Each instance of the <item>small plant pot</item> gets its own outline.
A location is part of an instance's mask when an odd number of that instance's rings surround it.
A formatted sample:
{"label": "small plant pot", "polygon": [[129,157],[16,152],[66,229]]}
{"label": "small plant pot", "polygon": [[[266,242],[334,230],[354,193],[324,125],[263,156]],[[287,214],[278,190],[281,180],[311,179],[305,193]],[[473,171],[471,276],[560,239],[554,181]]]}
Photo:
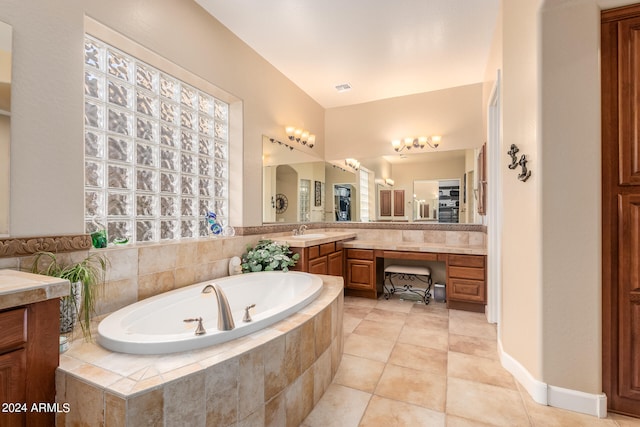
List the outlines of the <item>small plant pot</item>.
{"label": "small plant pot", "polygon": [[78,319],[78,314],[81,308],[82,296],[82,282],[75,282],[71,284],[70,295],[60,299],[60,333],[67,333],[72,332]]}

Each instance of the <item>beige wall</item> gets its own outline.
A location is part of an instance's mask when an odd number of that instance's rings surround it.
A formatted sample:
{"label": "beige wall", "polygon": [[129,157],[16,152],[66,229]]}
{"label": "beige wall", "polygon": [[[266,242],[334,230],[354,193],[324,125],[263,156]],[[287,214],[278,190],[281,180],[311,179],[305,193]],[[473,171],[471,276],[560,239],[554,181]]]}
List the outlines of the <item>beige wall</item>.
{"label": "beige wall", "polygon": [[542,321],[540,239],[541,222],[540,209],[540,188],[542,177],[540,163],[538,132],[539,82],[537,53],[538,49],[538,24],[537,15],[541,0],[524,0],[516,2],[503,1],[503,84],[502,88],[503,116],[503,153],[511,143],[517,143],[521,154],[526,154],[530,161],[529,165],[533,172],[532,177],[525,183],[517,180],[517,172],[502,166],[503,196],[504,200],[502,256],[503,276],[502,301],[502,344],[506,352],[517,360],[536,378],[542,380]]}
{"label": "beige wall", "polygon": [[262,223],[260,190],[262,178],[261,168],[262,134],[285,140],[284,126],[288,124],[303,126],[318,135],[313,151],[322,155],[324,148],[324,110],[291,82],[194,3],[177,0],[164,0],[153,2],[143,0],[87,1],[72,0],[62,3],[51,0],[45,0],[36,3],[12,0],[1,3],[0,18],[14,27],[14,61],[12,166],[11,235],[22,236],[79,233],[84,231],[83,169],[83,96],[81,83],[83,70],[82,53],[85,13],[89,16],[241,99],[244,124],[231,123],[232,132],[240,137],[232,141],[232,149],[240,153],[242,161],[235,163],[239,170],[230,190],[233,208],[232,225],[257,225]]}
{"label": "beige wall", "polygon": [[[487,70],[485,105],[498,68],[502,70],[502,152],[506,153],[510,144],[515,143],[530,160],[531,178],[525,183],[517,181],[515,172],[501,165],[503,201],[502,266],[502,305],[501,342],[505,352],[514,358],[537,380],[553,386],[597,394],[602,392],[601,354],[600,179],[599,18],[599,9],[594,0],[569,2],[555,1],[524,0],[518,2],[502,1],[502,36],[496,39]],[[507,155],[502,154],[504,166],[508,163]]]}
{"label": "beige wall", "polygon": [[542,54],[540,58],[542,65],[540,95],[540,129],[541,213],[541,236],[542,346],[543,374],[545,382],[562,387],[601,394],[601,226],[600,83],[599,79],[600,11],[593,0],[585,0],[567,3],[547,0],[541,14]]}

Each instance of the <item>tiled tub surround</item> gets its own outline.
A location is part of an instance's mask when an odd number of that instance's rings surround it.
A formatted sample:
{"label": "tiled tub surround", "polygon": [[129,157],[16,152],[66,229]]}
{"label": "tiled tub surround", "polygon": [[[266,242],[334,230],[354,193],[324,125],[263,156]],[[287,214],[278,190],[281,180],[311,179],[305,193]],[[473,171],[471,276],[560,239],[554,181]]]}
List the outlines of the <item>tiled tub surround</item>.
{"label": "tiled tub surround", "polygon": [[324,290],[316,300],[294,315],[261,331],[233,341],[201,350],[161,356],[140,356],[109,352],[98,345],[80,340],[73,342],[70,350],[62,355],[56,380],[57,402],[69,404],[71,412],[58,414],[57,426],[87,425],[136,426],[144,425],[189,426],[221,425],[228,426],[298,426],[319,400],[332,381],[341,359],[343,347],[342,315],[343,311],[342,278],[322,275]]}

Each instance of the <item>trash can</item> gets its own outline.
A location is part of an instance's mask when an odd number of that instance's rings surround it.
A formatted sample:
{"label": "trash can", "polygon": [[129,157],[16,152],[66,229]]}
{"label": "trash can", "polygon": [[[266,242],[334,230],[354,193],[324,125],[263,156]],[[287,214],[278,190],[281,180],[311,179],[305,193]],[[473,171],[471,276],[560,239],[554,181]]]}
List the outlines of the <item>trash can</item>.
{"label": "trash can", "polygon": [[443,283],[435,283],[434,286],[434,298],[436,302],[445,302],[446,300],[446,285]]}

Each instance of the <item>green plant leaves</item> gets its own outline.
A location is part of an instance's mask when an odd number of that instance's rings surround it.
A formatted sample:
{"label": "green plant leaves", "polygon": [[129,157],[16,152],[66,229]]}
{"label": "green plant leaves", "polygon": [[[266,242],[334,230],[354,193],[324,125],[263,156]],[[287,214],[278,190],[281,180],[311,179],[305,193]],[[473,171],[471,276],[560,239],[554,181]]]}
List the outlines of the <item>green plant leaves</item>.
{"label": "green plant leaves", "polygon": [[242,256],[242,267],[243,273],[262,271],[288,271],[290,267],[294,266],[300,257],[297,253],[293,254],[290,250],[288,244],[284,243],[278,243],[268,239],[264,239],[259,241],[253,248],[248,244],[247,250]]}

